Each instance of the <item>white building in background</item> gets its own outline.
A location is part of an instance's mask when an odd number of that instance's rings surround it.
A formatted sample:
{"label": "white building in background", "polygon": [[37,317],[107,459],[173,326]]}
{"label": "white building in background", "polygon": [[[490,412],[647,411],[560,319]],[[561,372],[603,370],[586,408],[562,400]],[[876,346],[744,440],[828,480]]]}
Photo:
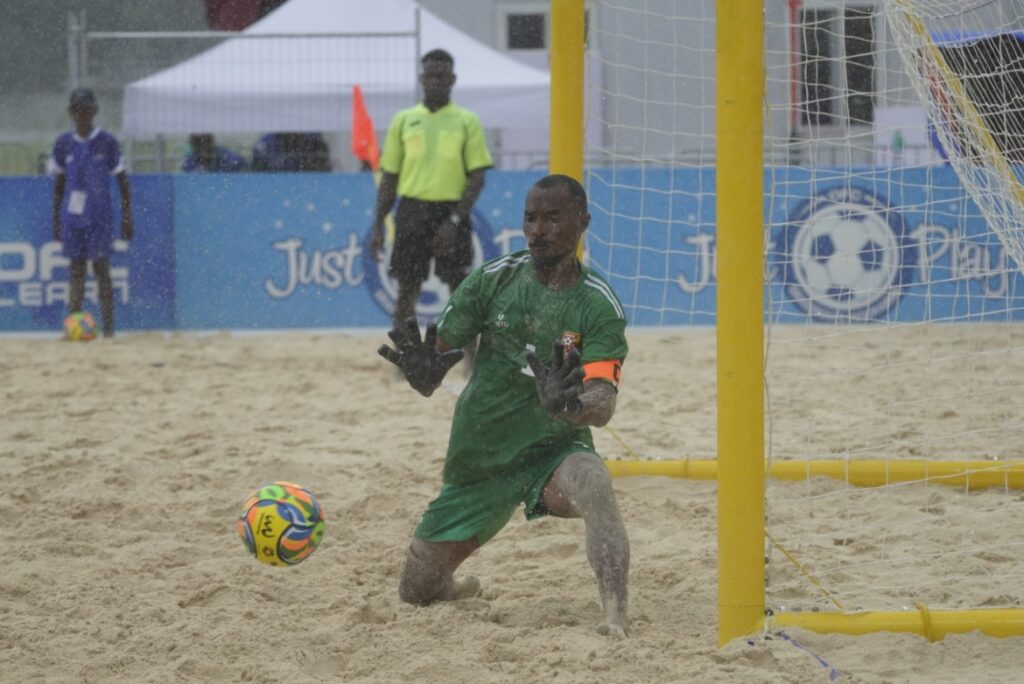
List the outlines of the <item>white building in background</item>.
{"label": "white building in background", "polygon": [[[765,62],[768,105],[766,158],[777,163],[864,165],[888,162],[893,154],[903,155],[903,162],[926,163],[939,159],[927,136],[927,119],[908,80],[885,21],[886,0],[765,0]],[[601,81],[596,94],[588,99],[589,150],[598,158],[602,149],[639,159],[708,164],[714,156],[715,0],[588,0],[588,78]],[[460,0],[421,0],[421,4],[470,35],[531,64],[543,66],[547,60],[550,31],[549,0],[492,0],[483,3]],[[1020,21],[1022,16],[1020,0],[994,0],[985,11]],[[957,30],[960,21],[954,16],[937,23],[945,30]],[[949,0],[948,5],[955,10],[976,5]]]}
{"label": "white building in background", "polygon": [[[587,2],[588,82],[599,80],[594,97],[588,97],[588,151],[598,159],[602,149],[639,160],[708,163],[714,159],[715,45],[715,0],[609,0]],[[873,111],[878,102],[877,90],[892,87],[902,68],[894,51],[878,49],[886,27],[873,2],[845,2],[834,0],[765,0],[767,97],[770,104],[768,154],[780,161],[810,154],[790,142],[804,139],[807,128],[815,126],[817,139],[829,132],[846,139],[851,131],[870,137]],[[421,0],[421,4],[462,30],[526,62],[546,66],[550,35],[549,0],[497,0],[469,3],[459,0]],[[812,100],[810,107],[797,107],[799,99]],[[828,157],[831,151],[817,148],[814,153]],[[791,31],[792,21],[803,27]],[[853,48],[860,52],[850,61]]]}

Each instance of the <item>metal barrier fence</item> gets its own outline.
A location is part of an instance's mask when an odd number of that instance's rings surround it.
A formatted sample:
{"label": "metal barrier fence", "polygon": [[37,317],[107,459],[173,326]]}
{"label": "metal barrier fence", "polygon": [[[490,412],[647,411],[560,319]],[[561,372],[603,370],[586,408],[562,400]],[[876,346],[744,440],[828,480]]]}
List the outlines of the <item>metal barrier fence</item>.
{"label": "metal barrier fence", "polygon": [[[125,141],[125,155],[132,173],[172,173],[179,170],[188,151],[187,138],[163,138]],[[45,174],[48,154],[59,131],[48,137],[0,139],[0,176],[28,176]],[[624,162],[621,151],[615,156],[594,151],[585,158],[585,168],[592,169],[620,166],[691,167],[713,165],[715,161],[713,153],[679,153],[654,159],[637,154],[633,163]],[[491,148],[496,170],[518,170],[541,171],[548,167],[548,150],[503,150],[499,141],[491,140]],[[932,148],[925,146],[907,146],[899,155],[879,146],[873,164],[867,156],[860,166],[908,166],[925,165],[935,162]],[[804,159],[766,155],[766,164],[773,166],[810,166],[841,167],[847,165],[845,151],[837,149],[827,152],[818,152],[816,164]],[[359,163],[348,154],[348,136],[336,135],[328,138],[334,170],[342,172],[359,170]],[[224,136],[217,139],[218,143],[247,158],[256,140],[255,136]]]}
{"label": "metal barrier fence", "polygon": [[[176,172],[189,148],[186,134],[128,138],[123,133],[121,115],[125,85],[183,62],[226,41],[239,39],[252,47],[275,45],[277,51],[266,55],[267,61],[288,61],[287,38],[281,43],[278,36],[247,37],[243,32],[103,32],[87,30],[84,11],[68,15],[68,65],[70,86],[88,86],[96,90],[101,102],[100,124],[119,135],[130,171],[137,173]],[[907,145],[897,151],[865,141],[855,147],[819,139],[812,143],[793,140],[783,148],[765,150],[765,163],[774,166],[896,166],[934,163],[935,152],[927,145]],[[37,175],[45,171],[45,161],[59,130],[0,137],[0,175]],[[613,151],[589,147],[586,167],[667,165],[672,166],[697,166],[715,164],[714,148],[706,145],[697,150],[667,150],[653,158],[649,149],[634,155],[619,147]],[[497,169],[541,170],[547,167],[548,154],[546,149],[511,149],[503,143],[500,130],[488,130],[488,141]],[[383,52],[393,51],[397,41],[405,41],[410,60],[402,66],[409,81],[414,81],[418,48],[416,33],[382,34],[376,37],[335,34],[317,37],[366,46],[366,40],[377,40]],[[348,133],[325,130],[335,171],[357,171],[360,163],[349,153],[350,141]],[[248,158],[259,134],[226,133],[217,135],[218,142]],[[294,70],[329,70],[331,61],[291,65]],[[382,135],[388,121],[377,120],[378,133]]]}
{"label": "metal barrier fence", "polygon": [[54,140],[33,135],[26,137],[0,137],[0,176],[23,176],[40,175],[46,173],[46,163]]}
{"label": "metal barrier fence", "polygon": [[[333,141],[336,170],[355,170],[359,163],[341,154],[341,122],[351,113],[340,104],[356,85],[362,86],[369,111],[393,111],[393,96],[376,94],[396,88],[403,94],[402,103],[417,92],[420,45],[419,10],[412,17],[412,30],[363,33],[312,33],[290,34],[211,31],[174,31],[152,32],[87,30],[84,12],[69,14],[68,63],[70,86],[94,88],[100,98],[106,127],[120,132],[129,169],[169,173],[179,166],[188,133],[214,133],[240,152],[248,151],[260,134],[290,131],[320,132]],[[358,83],[347,83],[350,71],[358,72]]]}

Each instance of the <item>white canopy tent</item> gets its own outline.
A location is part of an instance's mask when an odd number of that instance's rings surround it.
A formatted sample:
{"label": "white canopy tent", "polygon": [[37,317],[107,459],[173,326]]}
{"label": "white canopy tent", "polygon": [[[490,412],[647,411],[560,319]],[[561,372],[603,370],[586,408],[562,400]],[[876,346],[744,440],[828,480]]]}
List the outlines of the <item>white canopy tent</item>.
{"label": "white canopy tent", "polygon": [[453,54],[457,78],[452,100],[478,113],[486,128],[509,129],[510,138],[522,139],[525,130],[544,148],[549,124],[549,74],[519,62],[458,31],[411,0],[291,0],[237,36],[176,65],[127,85],[124,96],[123,135],[136,138],[197,132],[240,133],[279,131],[345,131],[351,129],[352,87],[359,84],[377,129],[385,128],[392,114],[417,102],[418,55],[438,47]]}

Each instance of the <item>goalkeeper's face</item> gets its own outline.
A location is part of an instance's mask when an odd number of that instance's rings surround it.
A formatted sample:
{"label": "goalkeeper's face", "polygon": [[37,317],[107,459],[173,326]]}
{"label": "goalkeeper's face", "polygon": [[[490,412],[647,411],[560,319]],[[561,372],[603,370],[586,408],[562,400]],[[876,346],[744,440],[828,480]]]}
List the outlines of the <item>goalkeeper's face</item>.
{"label": "goalkeeper's face", "polygon": [[578,199],[571,196],[567,187],[560,184],[545,188],[536,186],[529,190],[526,200],[524,214],[524,234],[535,263],[542,264],[553,264],[568,258],[575,258],[578,243],[590,221],[589,215]]}

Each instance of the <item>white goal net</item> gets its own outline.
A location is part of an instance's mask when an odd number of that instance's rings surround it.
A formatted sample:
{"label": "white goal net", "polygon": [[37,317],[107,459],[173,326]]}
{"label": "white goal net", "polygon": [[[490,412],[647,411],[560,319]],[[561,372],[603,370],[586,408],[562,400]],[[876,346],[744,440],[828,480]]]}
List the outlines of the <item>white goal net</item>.
{"label": "white goal net", "polygon": [[[1024,567],[1024,512],[1018,481],[1003,465],[1024,453],[1024,283],[1015,263],[1024,213],[1019,183],[1024,151],[1024,18],[1020,2],[766,1],[764,218],[766,437],[768,464],[831,461],[835,477],[795,481],[767,480],[767,607],[788,610],[1014,607],[1024,602],[1018,579]],[[590,86],[602,89],[601,107],[588,113],[587,183],[594,215],[588,246],[592,266],[605,274],[619,293],[635,326],[679,326],[667,338],[684,347],[713,346],[716,276],[715,41],[714,2],[601,0],[589,3]],[[655,459],[714,459],[714,422],[693,427],[693,404],[714,401],[715,388],[689,381],[708,378],[703,368],[669,368],[662,371],[677,378],[677,395],[662,397],[679,439],[666,439],[664,430],[629,430],[627,413],[617,423],[633,454]],[[994,474],[984,489],[947,475],[939,463],[968,462],[966,469]]]}
{"label": "white goal net", "polygon": [[1024,6],[1011,2],[948,0],[887,0],[886,15],[893,40],[898,47],[910,79],[928,115],[940,145],[970,195],[1017,262],[1024,266],[1024,188],[1021,184],[1024,149]]}

